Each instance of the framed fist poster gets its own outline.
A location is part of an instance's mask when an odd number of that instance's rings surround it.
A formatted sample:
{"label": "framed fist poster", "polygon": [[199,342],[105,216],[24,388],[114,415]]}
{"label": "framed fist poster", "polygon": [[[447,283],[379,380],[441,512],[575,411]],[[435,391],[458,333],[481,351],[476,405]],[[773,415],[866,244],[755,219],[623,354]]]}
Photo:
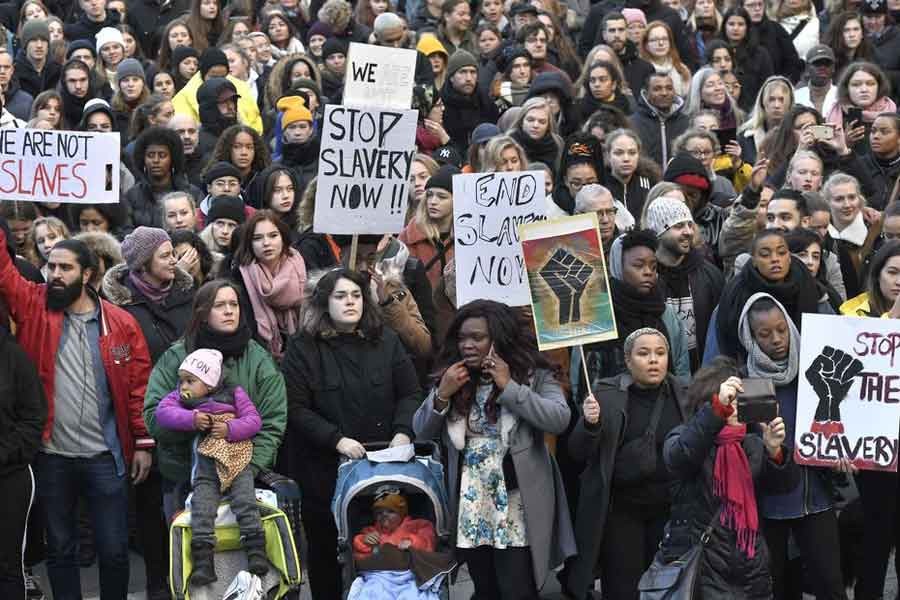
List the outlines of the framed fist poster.
{"label": "framed fist poster", "polygon": [[887,319],[811,314],[803,314],[796,417],[794,459],[800,464],[819,466],[835,466],[844,458],[860,469],[897,472],[898,434],[900,427],[900,337],[895,320]]}

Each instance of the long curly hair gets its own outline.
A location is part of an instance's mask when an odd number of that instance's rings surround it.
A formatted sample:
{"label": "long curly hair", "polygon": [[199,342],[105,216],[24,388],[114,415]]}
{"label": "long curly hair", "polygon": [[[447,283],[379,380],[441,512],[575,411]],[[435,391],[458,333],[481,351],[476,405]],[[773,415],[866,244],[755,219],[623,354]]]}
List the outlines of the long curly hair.
{"label": "long curly hair", "polygon": [[246,133],[252,138],[254,146],[254,156],[251,168],[251,173],[258,173],[271,163],[270,151],[260,135],[251,127],[237,123],[227,128],[217,142],[206,168],[208,169],[217,162],[232,162],[231,151],[235,138],[241,133]]}
{"label": "long curly hair", "polygon": [[[519,383],[526,384],[536,369],[548,369],[556,374],[557,370],[538,350],[530,319],[520,311],[498,302],[489,300],[476,300],[465,305],[458,310],[448,329],[443,345],[436,363],[438,367],[434,375],[435,386],[449,367],[462,359],[459,347],[459,335],[461,327],[468,319],[485,318],[494,350],[509,366],[511,378]],[[466,418],[474,400],[479,377],[475,376],[449,400],[456,418]],[[495,388],[490,396],[486,410],[489,420],[495,422],[499,412],[496,401],[501,392]]]}

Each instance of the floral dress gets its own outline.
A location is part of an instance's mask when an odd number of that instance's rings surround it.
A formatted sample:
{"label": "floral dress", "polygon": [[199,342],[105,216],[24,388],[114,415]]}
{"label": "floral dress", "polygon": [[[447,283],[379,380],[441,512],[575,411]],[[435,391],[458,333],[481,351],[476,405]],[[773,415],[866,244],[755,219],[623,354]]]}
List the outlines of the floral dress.
{"label": "floral dress", "polygon": [[519,489],[507,491],[502,464],[507,449],[502,446],[498,423],[489,422],[485,410],[488,399],[493,390],[493,384],[479,385],[467,421],[467,436],[463,455],[456,546],[462,548],[474,548],[480,546],[487,546],[499,549],[528,546],[524,507]]}

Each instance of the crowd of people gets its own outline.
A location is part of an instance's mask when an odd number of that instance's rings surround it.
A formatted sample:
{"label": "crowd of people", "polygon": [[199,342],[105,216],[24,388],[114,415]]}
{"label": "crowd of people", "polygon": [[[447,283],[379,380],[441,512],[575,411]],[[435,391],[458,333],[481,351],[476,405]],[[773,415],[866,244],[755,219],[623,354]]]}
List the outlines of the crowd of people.
{"label": "crowd of people", "polygon": [[[81,598],[80,568],[97,563],[103,600],[124,600],[130,587],[129,550],[142,554],[149,600],[170,598],[168,525],[194,492],[193,584],[215,582],[213,515],[222,493],[230,493],[252,573],[266,573],[265,545],[253,499],[253,479],[275,470],[300,484],[310,590],[315,600],[337,600],[348,586],[335,552],[337,532],[331,510],[339,460],[364,458],[367,443],[437,441],[443,450],[455,557],[468,568],[478,600],[534,599],[550,576],[572,598],[638,599],[641,576],[654,561],[669,562],[705,541],[695,598],[822,599],[882,599],[890,553],[900,542],[898,474],[799,465],[793,459],[803,313],[900,318],[900,4],[891,0],[413,0],[20,0],[0,4],[0,127],[118,133],[121,142],[118,204],[0,201],[0,487],[0,598]],[[529,310],[484,299],[457,307],[452,178],[459,173],[543,171],[547,218],[592,212],[597,216],[618,338],[570,350],[538,351]],[[404,229],[353,238],[313,230],[324,106],[341,103],[351,41],[417,52],[411,107],[419,112]],[[354,553],[365,557],[382,543],[433,550],[434,529],[407,514],[406,498],[390,490],[374,501],[375,524],[354,538]],[[736,401],[746,377],[772,380],[781,416],[767,423],[743,424]],[[46,581],[33,570],[45,561]]]}

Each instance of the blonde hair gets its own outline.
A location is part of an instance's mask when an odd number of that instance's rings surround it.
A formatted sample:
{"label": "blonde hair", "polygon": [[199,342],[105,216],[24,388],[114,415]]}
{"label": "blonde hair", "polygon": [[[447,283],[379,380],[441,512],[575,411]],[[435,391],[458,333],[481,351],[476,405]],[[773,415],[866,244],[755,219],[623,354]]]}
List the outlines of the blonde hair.
{"label": "blonde hair", "polygon": [[590,50],[583,64],[581,72],[574,84],[576,97],[581,98],[585,96],[586,92],[586,88],[585,84],[589,77],[590,71],[597,61],[601,59],[596,58],[597,53],[602,51],[607,53],[608,57],[604,62],[608,62],[614,66],[618,72],[620,83],[620,92],[624,94],[633,94],[633,90],[630,89],[627,78],[625,77],[623,65],[617,54],[607,45],[600,44]]}
{"label": "blonde hair", "polygon": [[64,239],[68,239],[72,236],[66,224],[56,217],[50,216],[36,218],[32,223],[26,239],[23,251],[26,259],[38,268],[42,267],[46,261],[37,248],[36,233],[37,227],[42,226],[46,226],[48,230],[53,232]]}
{"label": "blonde hair", "polygon": [[500,135],[492,138],[487,144],[484,151],[484,160],[482,166],[483,172],[494,172],[498,171],[501,160],[501,155],[503,151],[510,147],[514,148],[518,155],[523,169],[529,163],[524,150],[518,142],[509,135]]}

